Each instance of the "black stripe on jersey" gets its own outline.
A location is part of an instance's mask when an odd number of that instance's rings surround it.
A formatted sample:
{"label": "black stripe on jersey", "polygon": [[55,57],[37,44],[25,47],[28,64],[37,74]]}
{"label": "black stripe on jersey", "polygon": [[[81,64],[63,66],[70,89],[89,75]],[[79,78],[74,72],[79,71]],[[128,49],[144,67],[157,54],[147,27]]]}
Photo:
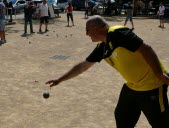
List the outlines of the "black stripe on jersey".
{"label": "black stripe on jersey", "polygon": [[113,32],[109,32],[108,35],[107,42],[111,42],[113,47],[112,51],[113,50],[114,50],[118,47],[123,47],[133,52],[137,50],[143,42],[143,40],[136,35],[136,34],[132,32],[133,31],[127,28],[119,28],[121,29],[117,29]]}

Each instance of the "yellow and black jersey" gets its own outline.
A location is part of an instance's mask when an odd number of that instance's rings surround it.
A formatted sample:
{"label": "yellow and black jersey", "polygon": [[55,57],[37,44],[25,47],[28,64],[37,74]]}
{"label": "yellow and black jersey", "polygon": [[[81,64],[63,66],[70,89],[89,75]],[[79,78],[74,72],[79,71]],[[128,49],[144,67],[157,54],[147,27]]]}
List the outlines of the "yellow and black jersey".
{"label": "yellow and black jersey", "polygon": [[138,91],[142,91],[151,90],[159,87],[163,85],[164,83],[158,79],[147,62],[145,60],[143,57],[137,50],[142,44],[143,42],[144,41],[135,34],[128,28],[123,26],[114,26],[109,28],[107,36],[107,43],[103,42],[98,44],[91,54],[86,58],[87,61],[92,62],[99,62],[103,59],[109,64],[120,72],[120,73],[127,82],[127,86],[132,89]]}

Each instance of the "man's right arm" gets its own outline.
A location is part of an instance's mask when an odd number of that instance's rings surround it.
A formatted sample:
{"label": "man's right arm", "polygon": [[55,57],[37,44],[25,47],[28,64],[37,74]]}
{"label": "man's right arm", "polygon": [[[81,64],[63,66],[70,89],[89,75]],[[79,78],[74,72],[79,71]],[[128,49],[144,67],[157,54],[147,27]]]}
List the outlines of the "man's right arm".
{"label": "man's right arm", "polygon": [[57,79],[51,80],[50,79],[47,83],[46,81],[46,84],[50,84],[50,87],[55,86],[64,81],[68,80],[77,76],[84,72],[96,63],[97,62],[89,62],[85,60],[85,61],[82,62],[76,65],[66,73],[64,75]]}

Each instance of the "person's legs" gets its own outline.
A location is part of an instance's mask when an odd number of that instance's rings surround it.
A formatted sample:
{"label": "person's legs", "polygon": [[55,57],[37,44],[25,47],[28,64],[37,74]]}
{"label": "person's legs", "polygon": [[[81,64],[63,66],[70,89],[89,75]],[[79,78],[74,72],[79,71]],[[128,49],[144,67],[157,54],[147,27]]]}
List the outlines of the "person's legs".
{"label": "person's legs", "polygon": [[73,15],[74,14],[70,13],[70,17],[72,22],[73,27],[74,26]]}
{"label": "person's legs", "polygon": [[25,17],[24,29],[24,34],[28,33],[27,32],[27,27],[28,21]]}
{"label": "person's legs", "polygon": [[86,7],[85,10],[85,18],[88,18],[88,7]]}
{"label": "person's legs", "polygon": [[122,89],[120,95],[117,106],[116,105],[115,114],[116,124],[117,128],[134,128],[134,127],[136,124],[140,116],[141,112],[141,111],[136,101],[135,91],[134,91],[130,89],[124,84]]}
{"label": "person's legs", "polygon": [[162,25],[162,19],[160,15],[160,28]]}
{"label": "person's legs", "polygon": [[134,29],[134,25],[132,15],[130,14],[128,14],[127,18],[126,18],[128,22],[128,20],[129,18],[132,26],[132,29]]}
{"label": "person's legs", "polygon": [[46,32],[49,31],[48,28],[48,17],[46,15],[45,20],[45,30]]}
{"label": "person's legs", "polygon": [[45,23],[45,30],[46,32],[49,31],[48,28],[48,23]]}
{"label": "person's legs", "polygon": [[30,33],[34,33],[33,30],[33,28],[32,19],[29,20],[30,28]]}
{"label": "person's legs", "polygon": [[127,22],[127,20],[125,20],[124,26],[126,26]]}
{"label": "person's legs", "polygon": [[2,39],[2,32],[3,28],[2,24],[2,20],[0,20],[0,39]]}
{"label": "person's legs", "polygon": [[42,25],[44,22],[44,18],[42,17],[40,17],[40,23],[39,28],[39,32],[42,32],[42,28],[41,30]]}
{"label": "person's legs", "polygon": [[127,14],[124,25],[125,27],[129,18]]}
{"label": "person's legs", "polygon": [[41,26],[42,28],[42,23],[40,23],[39,28],[39,32],[42,32]]}
{"label": "person's legs", "polygon": [[2,31],[0,29],[0,39],[2,39]]}
{"label": "person's legs", "polygon": [[149,122],[152,127],[153,128],[169,128],[169,108],[167,94],[167,85],[163,85],[165,86],[158,88],[160,89],[155,89],[147,92],[141,95],[140,96],[140,100],[141,108],[142,110]]}
{"label": "person's legs", "polygon": [[87,11],[87,9],[86,7],[85,10],[85,19],[87,15],[86,9]]}
{"label": "person's legs", "polygon": [[13,21],[12,16],[12,8],[9,12],[10,18],[9,22],[12,22]]}
{"label": "person's legs", "polygon": [[67,19],[68,25],[66,26],[69,26],[69,19],[70,13],[67,13]]}
{"label": "person's legs", "polygon": [[164,21],[164,16],[162,15],[159,16],[160,23],[159,27],[163,27],[164,29],[164,23],[163,19]]}
{"label": "person's legs", "polygon": [[132,17],[131,16],[130,20],[132,27],[132,29],[134,29],[134,25]]}
{"label": "person's legs", "polygon": [[5,20],[0,20],[0,35],[1,41],[4,41],[1,43],[5,43],[6,42],[5,35]]}
{"label": "person's legs", "polygon": [[164,28],[164,15],[162,15],[161,18],[161,27]]}
{"label": "person's legs", "polygon": [[12,16],[12,11],[10,14],[10,21],[12,22],[13,21]]}
{"label": "person's legs", "polygon": [[2,38],[3,36],[2,41],[3,39],[6,43],[5,33],[5,30],[3,30],[2,33]]}

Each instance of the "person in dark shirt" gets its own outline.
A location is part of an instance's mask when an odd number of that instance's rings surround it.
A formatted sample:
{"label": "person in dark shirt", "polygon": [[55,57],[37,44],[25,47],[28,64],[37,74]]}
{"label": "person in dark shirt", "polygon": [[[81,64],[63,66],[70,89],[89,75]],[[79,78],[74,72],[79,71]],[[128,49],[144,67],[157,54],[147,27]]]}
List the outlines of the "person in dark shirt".
{"label": "person in dark shirt", "polygon": [[6,13],[7,17],[10,16],[9,22],[12,22],[13,20],[12,16],[13,10],[13,5],[11,0],[8,4],[7,0],[4,0],[3,3],[4,3],[6,8],[4,9],[6,9]]}
{"label": "person in dark shirt", "polygon": [[128,21],[129,18],[132,25],[132,29],[134,29],[134,25],[132,17],[133,13],[133,7],[132,7],[130,2],[129,2],[127,7],[126,10],[127,14],[126,19],[124,25],[125,27]]}
{"label": "person in dark shirt", "polygon": [[24,16],[25,20],[24,29],[24,34],[27,34],[27,25],[29,21],[30,27],[30,32],[31,34],[36,32],[33,31],[32,17],[33,13],[34,14],[36,6],[32,3],[34,2],[29,2],[29,3],[25,5],[24,10]]}
{"label": "person in dark shirt", "polygon": [[9,23],[10,22],[14,21],[13,20],[12,16],[13,12],[13,4],[11,0],[8,4],[8,14],[10,17]]}

